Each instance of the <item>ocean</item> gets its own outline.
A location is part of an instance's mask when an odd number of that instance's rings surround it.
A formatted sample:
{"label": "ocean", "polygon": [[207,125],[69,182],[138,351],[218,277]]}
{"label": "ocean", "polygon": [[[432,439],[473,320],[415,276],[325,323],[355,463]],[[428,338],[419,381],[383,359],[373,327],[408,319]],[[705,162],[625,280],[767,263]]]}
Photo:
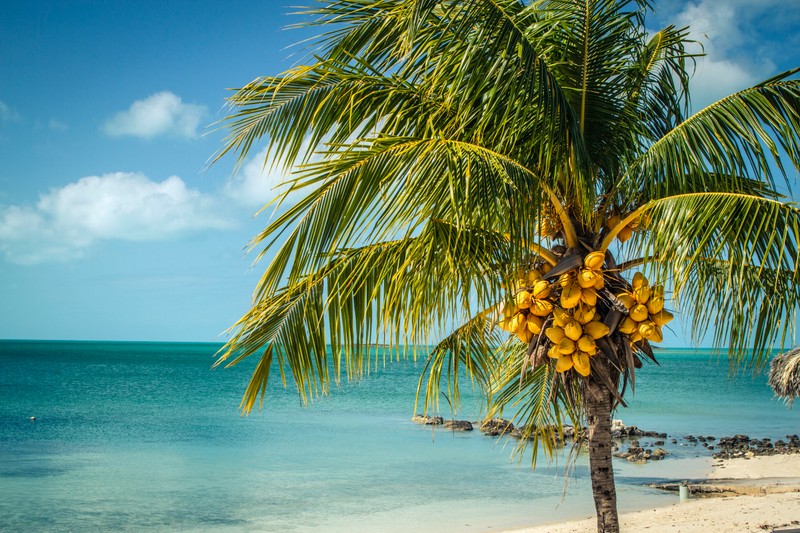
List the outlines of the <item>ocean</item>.
{"label": "ocean", "polygon": [[[242,417],[237,408],[253,364],[248,363],[232,369],[210,368],[219,344],[183,343],[0,341],[0,531],[101,531],[456,532],[495,531],[591,515],[593,511],[586,456],[568,469],[564,455],[549,464],[542,458],[536,469],[512,456],[513,443],[477,432],[455,433],[411,423],[416,385],[422,363],[395,363],[356,383],[344,383],[330,395],[304,407],[293,388],[283,389],[275,372],[263,411]],[[658,353],[661,366],[647,365],[638,373],[636,391],[629,405],[615,414],[627,424],[671,435],[664,447],[671,453],[665,460],[645,465],[614,463],[621,510],[666,505],[678,498],[643,486],[648,480],[700,477],[708,469],[710,451],[682,440],[684,435],[779,437],[800,432],[800,413],[774,398],[764,375],[743,374],[730,381],[727,363],[702,350],[666,350]],[[474,419],[479,413],[478,395],[468,394],[455,419]]]}

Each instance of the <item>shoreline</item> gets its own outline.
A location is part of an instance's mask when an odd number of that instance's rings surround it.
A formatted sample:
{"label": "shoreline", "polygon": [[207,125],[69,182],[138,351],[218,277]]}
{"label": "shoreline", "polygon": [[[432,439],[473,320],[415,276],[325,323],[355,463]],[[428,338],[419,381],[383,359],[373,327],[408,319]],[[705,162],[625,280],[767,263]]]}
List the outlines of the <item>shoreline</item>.
{"label": "shoreline", "polygon": [[[653,532],[672,531],[684,533],[725,533],[758,532],[800,528],[800,453],[759,456],[748,458],[715,459],[706,478],[688,483],[692,488],[703,487],[693,491],[688,499],[681,501],[676,492],[674,503],[664,506],[620,513],[620,530],[627,532]],[[595,518],[591,516],[581,519],[508,530],[505,533],[594,533],[596,529]],[[680,478],[673,483],[683,483]]]}

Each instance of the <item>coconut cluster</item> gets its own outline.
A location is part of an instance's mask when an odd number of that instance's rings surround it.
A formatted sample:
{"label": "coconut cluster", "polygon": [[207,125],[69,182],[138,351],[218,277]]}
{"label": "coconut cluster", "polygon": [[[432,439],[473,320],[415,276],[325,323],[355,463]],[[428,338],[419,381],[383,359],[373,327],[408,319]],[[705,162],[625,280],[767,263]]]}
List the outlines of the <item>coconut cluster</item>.
{"label": "coconut cluster", "polygon": [[655,342],[663,342],[662,327],[672,319],[673,315],[668,311],[664,309],[664,290],[662,285],[649,286],[648,280],[640,273],[635,273],[632,282],[632,291],[625,291],[616,296],[625,306],[628,311],[628,316],[620,323],[618,330],[628,336],[633,343],[644,339]]}
{"label": "coconut cluster", "polygon": [[554,305],[551,299],[552,287],[550,283],[541,278],[552,268],[546,263],[527,273],[518,281],[520,288],[514,298],[514,305],[506,308],[504,317],[499,324],[501,328],[515,334],[522,342],[529,343],[535,335],[540,334],[545,321],[553,311]]}
{"label": "coconut cluster", "polygon": [[[521,275],[511,304],[506,306],[499,324],[501,328],[514,334],[524,343],[536,343],[540,350],[544,347],[557,372],[562,373],[572,370],[584,377],[591,375],[591,359],[601,352],[597,342],[611,333],[611,329],[604,321],[598,306],[599,293],[604,292],[609,296],[603,269],[605,252],[595,251],[584,257],[579,267],[562,274],[552,282],[545,279],[551,265],[543,264]],[[634,276],[631,289],[616,295],[629,312],[616,329],[634,343],[645,340],[662,341],[662,326],[672,319],[672,314],[664,309],[664,292],[661,286],[650,287],[646,279],[640,272]]]}

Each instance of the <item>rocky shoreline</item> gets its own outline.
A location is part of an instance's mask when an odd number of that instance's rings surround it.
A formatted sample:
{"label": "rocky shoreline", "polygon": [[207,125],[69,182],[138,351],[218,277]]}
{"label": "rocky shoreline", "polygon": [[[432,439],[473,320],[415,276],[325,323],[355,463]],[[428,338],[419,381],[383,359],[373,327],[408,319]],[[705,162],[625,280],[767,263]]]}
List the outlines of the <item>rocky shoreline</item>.
{"label": "rocky shoreline", "polygon": [[[749,458],[760,456],[800,453],[800,438],[797,434],[786,435],[786,439],[756,438],[741,434],[716,438],[712,435],[687,435],[678,437],[659,432],[643,430],[635,426],[627,426],[620,420],[612,420],[612,438],[614,442],[614,456],[635,463],[645,463],[652,460],[661,460],[671,454],[664,448],[668,439],[671,445],[703,447],[707,451],[712,452],[711,456],[716,459]],[[429,416],[417,415],[411,419],[414,423],[432,426],[440,426],[449,431],[473,431],[475,426],[485,435],[495,437],[506,435],[518,439],[526,438],[530,433],[525,427],[515,427],[511,421],[500,418],[494,418],[473,422],[465,420],[446,420],[440,416]],[[563,440],[559,438],[557,444],[566,445],[567,441],[575,441],[576,429],[571,426],[563,426]],[[585,428],[578,428],[577,435],[581,434]],[[643,443],[643,438],[650,439]]]}

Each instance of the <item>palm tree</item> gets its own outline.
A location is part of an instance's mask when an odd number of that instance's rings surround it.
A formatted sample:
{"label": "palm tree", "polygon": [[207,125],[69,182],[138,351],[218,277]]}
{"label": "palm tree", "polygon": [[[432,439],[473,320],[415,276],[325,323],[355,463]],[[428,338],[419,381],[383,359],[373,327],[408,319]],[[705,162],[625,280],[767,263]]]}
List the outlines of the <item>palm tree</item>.
{"label": "palm tree", "polygon": [[427,410],[436,410],[439,389],[446,386],[450,400],[458,401],[460,380],[469,377],[486,391],[488,417],[509,411],[523,429],[535,462],[538,448],[552,453],[566,418],[586,429],[598,531],[618,531],[610,436],[611,414],[635,385],[635,372],[644,360],[655,360],[652,348],[672,314],[664,308],[669,286],[672,306],[682,311],[696,338],[709,334],[717,346],[726,346],[733,366],[763,365],[773,344],[790,330],[798,300],[800,210],[783,200],[789,189],[785,163],[800,169],[800,88],[795,69],[728,97],[690,116],[689,79],[695,57],[687,51],[688,29],[669,26],[654,34],[646,32],[647,0],[325,0],[307,13],[311,26],[323,26],[307,65],[253,81],[230,96],[229,136],[217,157],[233,151],[241,164],[256,142],[266,140],[269,158],[296,163],[288,197],[251,245],[272,258],[256,288],[252,309],[237,322],[218,362],[232,365],[256,353],[260,358],[241,402],[245,413],[261,402],[274,361],[284,381],[288,370],[302,398],[327,392],[332,380],[359,375],[382,358],[428,356],[418,392]]}

